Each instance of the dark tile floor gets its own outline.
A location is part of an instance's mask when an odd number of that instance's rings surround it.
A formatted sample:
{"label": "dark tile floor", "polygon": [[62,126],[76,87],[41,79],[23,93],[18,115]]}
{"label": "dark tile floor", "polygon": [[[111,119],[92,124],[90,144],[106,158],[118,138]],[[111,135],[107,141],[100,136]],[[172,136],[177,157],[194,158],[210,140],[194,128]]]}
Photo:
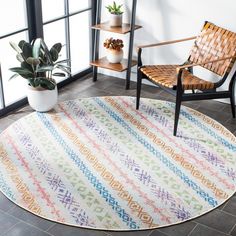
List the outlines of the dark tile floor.
{"label": "dark tile floor", "polygon": [[[45,220],[34,215],[22,209],[11,202],[4,196],[0,192],[0,235],[15,236],[42,236],[46,235],[65,236],[81,235],[86,236],[174,236],[224,236],[229,235],[236,236],[236,194],[223,205],[207,214],[191,221],[174,226],[162,228],[155,230],[131,232],[116,232],[89,230],[66,226]],[[136,85],[132,82],[130,90],[125,90],[125,81],[120,79],[100,75],[98,82],[94,83],[90,77],[81,79],[63,88],[59,92],[59,101],[74,99],[80,97],[84,97],[114,95],[124,95],[135,96],[135,91]],[[186,102],[184,105],[194,108],[220,122],[232,132],[236,135],[236,119],[232,119],[231,114],[230,106],[216,101],[199,101],[195,102]],[[0,132],[8,126],[16,120],[32,112],[31,108],[27,106],[4,117],[0,119]],[[156,88],[144,84],[142,92],[142,97],[152,98],[166,100],[173,100],[173,97]]]}

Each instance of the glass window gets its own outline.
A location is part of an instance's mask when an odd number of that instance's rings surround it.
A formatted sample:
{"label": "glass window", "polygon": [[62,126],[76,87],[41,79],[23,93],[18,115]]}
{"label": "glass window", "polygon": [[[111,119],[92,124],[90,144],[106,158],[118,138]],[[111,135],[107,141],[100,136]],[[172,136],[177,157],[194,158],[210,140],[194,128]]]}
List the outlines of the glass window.
{"label": "glass window", "polygon": [[71,55],[71,64],[72,74],[74,74],[89,67],[90,56],[90,29],[89,24],[90,12],[87,11],[70,17],[70,33],[71,33],[70,37],[71,43],[70,41]]}
{"label": "glass window", "polygon": [[[2,97],[4,97],[5,105],[6,106],[13,104],[19,100],[26,97],[27,80],[20,77],[17,77],[9,81],[9,78],[14,74],[8,69],[12,67],[18,67],[19,63],[16,58],[16,53],[11,47],[9,43],[11,41],[17,43],[23,39],[28,41],[28,35],[33,38],[41,36],[41,27],[43,27],[43,33],[45,41],[49,48],[54,44],[58,42],[62,43],[63,46],[59,60],[70,59],[72,68],[72,75],[82,71],[90,67],[89,63],[90,59],[90,45],[91,37],[90,33],[91,11],[91,0],[41,0],[42,4],[42,9],[35,9],[37,12],[36,17],[42,16],[43,19],[32,17],[32,24],[28,25],[27,11],[38,6],[37,2],[22,0],[9,0],[4,2],[0,9],[0,18],[1,22],[7,22],[7,24],[1,24],[0,41],[0,63],[1,67],[0,74],[0,78],[2,82],[3,94],[1,94],[1,86],[0,89],[0,109],[5,109]],[[68,77],[63,78],[56,78],[58,83]],[[38,29],[33,29],[34,25],[37,25]],[[26,7],[26,3],[30,5],[28,9]],[[53,22],[45,24],[45,23],[51,20]],[[42,20],[43,20],[44,25],[40,25]],[[18,31],[22,31],[19,33],[15,33]],[[40,35],[34,35],[38,33],[38,31]],[[12,33],[14,35],[7,36]],[[72,16],[69,15],[73,12]],[[69,54],[70,58],[67,58]]]}
{"label": "glass window", "polygon": [[5,101],[6,105],[9,105],[21,99],[26,96],[26,87],[27,81],[21,77],[19,76],[9,81],[9,79],[14,73],[10,71],[9,72],[9,68],[14,67],[18,67],[19,65],[19,61],[17,61],[16,57],[16,53],[12,48],[9,43],[11,41],[15,42],[17,45],[20,40],[28,40],[27,35],[28,31],[24,31],[26,32],[19,33],[12,36],[1,39],[0,44],[0,50],[1,52],[0,57],[2,74],[2,78],[4,93]]}
{"label": "glass window", "polygon": [[25,0],[6,0],[8,1],[1,2],[0,13],[1,30],[0,35],[4,35],[27,27],[26,10]]}
{"label": "glass window", "polygon": [[[60,57],[59,60],[62,60],[67,59],[66,49],[67,43],[66,45],[65,30],[65,20],[63,19],[64,20],[59,20],[55,22],[48,24],[44,25],[44,39],[49,49],[56,43],[60,42],[63,46],[63,47],[60,53]],[[67,79],[63,77],[58,77],[60,78],[55,78],[57,79],[57,83],[65,79]]]}
{"label": "glass window", "polygon": [[45,22],[53,19],[64,15],[65,11],[64,10],[64,0],[42,0],[42,8],[43,22]]}
{"label": "glass window", "polygon": [[70,13],[85,9],[91,7],[91,0],[69,0],[69,7]]}

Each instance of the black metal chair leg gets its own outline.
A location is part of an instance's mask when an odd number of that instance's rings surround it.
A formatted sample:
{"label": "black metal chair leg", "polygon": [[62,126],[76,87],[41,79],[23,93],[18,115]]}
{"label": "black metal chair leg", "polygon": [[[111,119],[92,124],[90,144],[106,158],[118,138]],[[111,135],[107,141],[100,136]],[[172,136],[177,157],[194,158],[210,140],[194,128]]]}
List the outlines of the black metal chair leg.
{"label": "black metal chair leg", "polygon": [[178,122],[179,118],[180,110],[182,99],[182,93],[184,92],[180,91],[177,90],[176,99],[175,113],[174,128],[173,135],[176,136],[177,132]]}
{"label": "black metal chair leg", "polygon": [[229,85],[230,97],[231,108],[233,117],[234,119],[236,115],[235,112],[235,92],[234,94],[235,90],[235,82],[236,84],[235,80],[236,72],[235,73],[233,76],[231,81]]}
{"label": "black metal chair leg", "polygon": [[233,118],[235,118],[235,98],[234,91],[232,91],[231,94],[230,98],[231,106],[231,107]]}
{"label": "black metal chair leg", "polygon": [[139,107],[140,99],[141,92],[142,78],[142,73],[138,68],[137,83],[137,87],[136,102],[136,108],[138,111]]}

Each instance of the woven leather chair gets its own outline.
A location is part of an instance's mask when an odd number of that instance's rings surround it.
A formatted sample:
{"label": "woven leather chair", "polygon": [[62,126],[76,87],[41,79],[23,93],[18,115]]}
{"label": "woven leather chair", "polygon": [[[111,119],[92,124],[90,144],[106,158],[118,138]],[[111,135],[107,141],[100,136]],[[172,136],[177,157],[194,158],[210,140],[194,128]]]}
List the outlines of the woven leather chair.
{"label": "woven leather chair", "polygon": [[[233,117],[235,118],[235,99],[234,91],[236,72],[232,76],[227,90],[223,91],[217,91],[216,89],[220,87],[226,80],[234,64],[236,56],[236,34],[230,31],[217,26],[209,22],[205,22],[203,28],[198,36],[189,38],[153,44],[138,46],[138,65],[137,88],[136,109],[139,109],[140,98],[142,79],[146,79],[157,85],[166,91],[176,96],[176,100],[174,126],[174,136],[176,136],[181,103],[183,101],[223,98],[230,98]],[[183,65],[142,65],[141,53],[143,48],[154,47],[196,39],[187,60]],[[208,81],[193,75],[193,66],[201,66],[222,77],[215,83]],[[186,90],[190,90],[190,93],[186,93]]]}

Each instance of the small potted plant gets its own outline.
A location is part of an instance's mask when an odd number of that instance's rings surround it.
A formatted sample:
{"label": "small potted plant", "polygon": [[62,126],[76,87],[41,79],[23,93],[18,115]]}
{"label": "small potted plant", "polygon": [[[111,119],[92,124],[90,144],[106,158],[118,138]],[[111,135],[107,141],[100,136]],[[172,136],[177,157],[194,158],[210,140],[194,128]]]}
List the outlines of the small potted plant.
{"label": "small potted plant", "polygon": [[110,19],[109,23],[110,27],[121,27],[122,25],[122,19],[123,11],[121,10],[122,4],[120,5],[118,5],[114,0],[112,5],[105,6],[108,10],[110,14]]}
{"label": "small potted plant", "polygon": [[65,76],[70,74],[70,68],[67,64],[68,60],[64,60],[58,61],[59,55],[62,48],[62,43],[56,43],[49,49],[42,38],[38,38],[30,43],[22,40],[17,44],[10,42],[10,44],[17,53],[16,58],[20,63],[20,67],[15,67],[8,69],[15,73],[10,79],[19,76],[27,80],[28,84],[27,96],[30,105],[34,110],[42,112],[48,111],[54,107],[57,102],[58,93],[57,89],[57,85],[55,80],[55,76]]}
{"label": "small potted plant", "polygon": [[119,39],[107,38],[109,39],[106,39],[103,45],[107,50],[107,60],[111,63],[120,63],[123,58],[123,50],[122,48],[124,47],[123,40]]}

